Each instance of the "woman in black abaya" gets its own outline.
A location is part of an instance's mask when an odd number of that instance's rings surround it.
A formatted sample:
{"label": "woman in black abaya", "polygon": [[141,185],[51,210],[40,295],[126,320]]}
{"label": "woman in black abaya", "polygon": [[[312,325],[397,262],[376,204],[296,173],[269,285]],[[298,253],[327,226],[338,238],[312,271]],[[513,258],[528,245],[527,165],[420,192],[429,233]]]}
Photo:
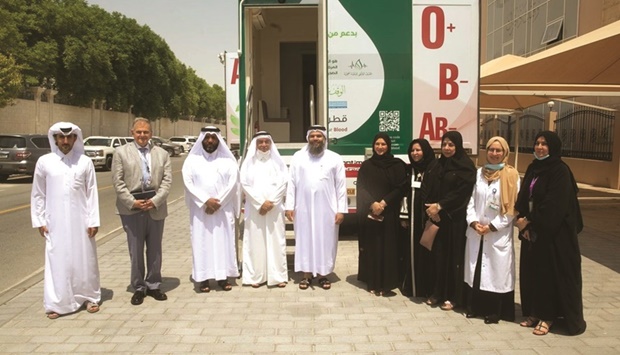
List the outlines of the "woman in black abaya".
{"label": "woman in black abaya", "polygon": [[449,131],[442,136],[442,154],[435,167],[427,171],[423,186],[423,193],[427,196],[425,206],[427,206],[426,212],[430,219],[438,225],[439,229],[432,245],[432,252],[434,268],[433,293],[425,303],[431,305],[441,303],[440,309],[447,311],[464,304],[464,271],[463,266],[464,260],[466,220],[466,208],[472,192],[476,177],[476,169],[473,163],[464,150],[462,135],[456,131]]}
{"label": "woman in black abaya", "polygon": [[424,223],[427,218],[424,203],[425,198],[422,194],[421,188],[427,169],[431,169],[437,162],[434,151],[426,139],[420,138],[414,140],[409,144],[408,153],[409,161],[407,182],[411,182],[407,189],[407,214],[406,219],[400,221],[404,229],[402,243],[403,267],[402,265],[403,281],[401,293],[406,296],[421,297],[428,298],[432,292],[432,261],[430,252],[419,243],[423,230]]}
{"label": "woman in black abaya", "polygon": [[371,294],[380,295],[387,295],[401,284],[399,276],[399,250],[398,237],[400,204],[406,182],[406,174],[405,163],[391,154],[391,141],[388,135],[384,133],[378,133],[373,140],[373,156],[362,164],[358,173],[357,182],[357,206],[359,250],[359,265],[358,280],[365,282]]}
{"label": "woman in black abaya", "polygon": [[543,131],[536,136],[534,150],[535,160],[529,165],[523,180],[515,208],[519,213],[515,224],[519,229],[522,242],[520,256],[520,283],[522,310],[527,319],[520,324],[525,327],[535,326],[534,335],[546,335],[554,322],[559,318],[563,318],[569,334],[574,335],[583,333],[587,327],[583,317],[581,259],[577,235],[584,228],[577,198],[578,189],[571,170],[561,159],[561,140],[555,132]]}

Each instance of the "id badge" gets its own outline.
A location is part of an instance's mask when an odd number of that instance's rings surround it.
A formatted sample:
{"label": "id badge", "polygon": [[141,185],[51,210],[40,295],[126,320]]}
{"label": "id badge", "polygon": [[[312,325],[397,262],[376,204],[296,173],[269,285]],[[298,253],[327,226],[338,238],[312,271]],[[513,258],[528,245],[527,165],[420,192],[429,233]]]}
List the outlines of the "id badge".
{"label": "id badge", "polygon": [[499,204],[498,204],[494,202],[489,202],[488,207],[493,210],[496,211],[500,210],[499,209]]}
{"label": "id badge", "polygon": [[416,188],[416,189],[421,187],[421,182],[419,181],[412,181],[411,186],[412,188]]}

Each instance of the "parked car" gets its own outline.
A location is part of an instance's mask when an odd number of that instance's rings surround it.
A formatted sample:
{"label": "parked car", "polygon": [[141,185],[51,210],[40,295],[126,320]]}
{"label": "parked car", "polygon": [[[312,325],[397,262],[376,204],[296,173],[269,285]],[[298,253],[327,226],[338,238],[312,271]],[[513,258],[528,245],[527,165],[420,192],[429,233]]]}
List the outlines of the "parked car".
{"label": "parked car", "polygon": [[0,182],[5,182],[11,174],[24,174],[33,175],[37,160],[43,155],[51,152],[49,140],[47,135],[35,134],[4,134],[0,136]]}
{"label": "parked car", "polygon": [[170,156],[176,156],[180,155],[183,151],[184,150],[182,145],[175,143],[163,138],[157,136],[153,136],[152,138],[151,136],[151,141],[156,145],[166,150]]}
{"label": "parked car", "polygon": [[189,152],[195,143],[196,143],[197,137],[193,136],[174,136],[169,138],[169,140],[174,143],[179,143],[183,145],[184,147],[184,151]]}
{"label": "parked car", "polygon": [[111,170],[113,156],[116,148],[123,145],[127,144],[127,140],[123,137],[90,136],[84,140],[85,155],[91,159],[95,167],[102,167],[106,170]]}

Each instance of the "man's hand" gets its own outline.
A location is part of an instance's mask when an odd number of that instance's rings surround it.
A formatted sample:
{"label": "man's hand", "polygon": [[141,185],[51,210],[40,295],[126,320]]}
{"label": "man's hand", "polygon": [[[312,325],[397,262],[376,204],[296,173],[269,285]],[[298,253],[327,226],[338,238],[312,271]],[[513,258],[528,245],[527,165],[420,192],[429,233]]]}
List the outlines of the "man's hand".
{"label": "man's hand", "polygon": [[220,200],[215,198],[210,198],[205,202],[206,207],[205,209],[206,213],[210,215],[215,213],[221,207],[220,202]]}
{"label": "man's hand", "polygon": [[133,209],[144,211],[147,211],[155,207],[151,199],[147,200],[135,200],[134,204],[133,205]]}
{"label": "man's hand", "polygon": [[45,234],[48,233],[48,230],[46,226],[42,226],[38,228],[39,231],[41,236],[45,238]]}
{"label": "man's hand", "polygon": [[335,219],[335,223],[336,225],[340,225],[344,220],[344,214],[342,213],[336,213]]}
{"label": "man's hand", "polygon": [[88,236],[89,238],[93,238],[97,233],[98,231],[98,227],[89,227],[87,230]]}
{"label": "man's hand", "polygon": [[269,201],[265,201],[262,205],[259,210],[259,214],[262,215],[266,215],[269,211],[273,209],[274,206],[273,202]]}
{"label": "man's hand", "polygon": [[285,212],[285,216],[288,220],[292,222],[294,219],[294,211],[292,210],[286,210]]}

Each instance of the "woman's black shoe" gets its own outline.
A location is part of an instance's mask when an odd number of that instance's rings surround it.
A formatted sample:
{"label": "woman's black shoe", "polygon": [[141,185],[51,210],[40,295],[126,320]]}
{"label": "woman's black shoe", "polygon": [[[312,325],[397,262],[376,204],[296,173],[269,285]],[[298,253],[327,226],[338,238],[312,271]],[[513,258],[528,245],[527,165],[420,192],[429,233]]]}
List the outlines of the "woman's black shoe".
{"label": "woman's black shoe", "polygon": [[497,324],[499,321],[499,316],[495,315],[488,315],[490,316],[486,316],[484,322],[486,324]]}

